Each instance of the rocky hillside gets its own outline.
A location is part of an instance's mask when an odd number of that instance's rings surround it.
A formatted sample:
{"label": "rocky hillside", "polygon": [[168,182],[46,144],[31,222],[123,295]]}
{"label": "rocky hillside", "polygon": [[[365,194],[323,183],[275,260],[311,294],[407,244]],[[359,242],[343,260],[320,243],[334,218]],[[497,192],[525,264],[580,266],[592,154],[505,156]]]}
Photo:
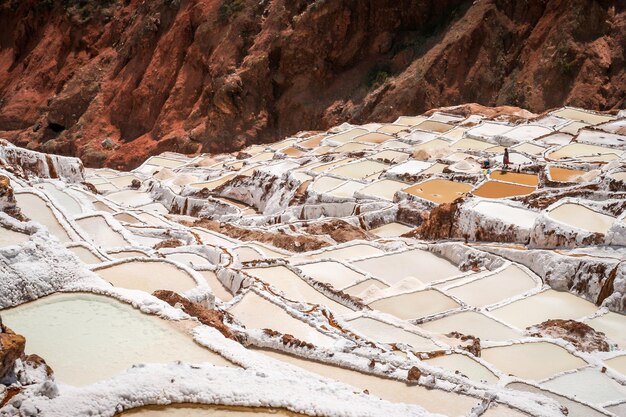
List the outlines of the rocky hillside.
{"label": "rocky hillside", "polygon": [[416,114],[433,107],[469,102],[491,105],[511,104],[537,112],[564,104],[604,110],[624,107],[626,94],[626,2],[606,0],[314,0],[0,0],[0,136],[28,148],[79,156],[90,166],[134,167],[149,154],[170,150],[187,153],[236,150],[249,143],[268,142],[303,129],[322,129],[346,121],[391,120],[401,114]]}

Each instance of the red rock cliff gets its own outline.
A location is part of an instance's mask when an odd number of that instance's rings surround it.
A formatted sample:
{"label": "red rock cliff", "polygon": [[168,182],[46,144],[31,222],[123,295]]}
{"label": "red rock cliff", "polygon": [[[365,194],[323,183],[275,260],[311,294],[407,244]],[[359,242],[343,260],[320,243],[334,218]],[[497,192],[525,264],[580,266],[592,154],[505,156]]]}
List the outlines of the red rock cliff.
{"label": "red rock cliff", "polygon": [[271,141],[300,130],[323,129],[341,122],[389,121],[401,114],[416,114],[437,106],[474,102],[488,105],[511,104],[538,111],[565,104],[603,110],[623,107],[626,94],[626,7],[624,1],[594,0],[374,0],[98,0],[0,0],[0,136],[30,148],[79,156],[90,166],[134,167],[149,154],[169,150],[190,153],[200,151],[231,151],[250,143]]}

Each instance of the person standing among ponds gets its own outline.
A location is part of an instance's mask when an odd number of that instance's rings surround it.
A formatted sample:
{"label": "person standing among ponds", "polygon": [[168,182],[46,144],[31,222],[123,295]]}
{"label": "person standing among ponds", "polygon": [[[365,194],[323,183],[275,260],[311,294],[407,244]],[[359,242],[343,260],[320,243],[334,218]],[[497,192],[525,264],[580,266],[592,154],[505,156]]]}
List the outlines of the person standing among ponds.
{"label": "person standing among ponds", "polygon": [[504,168],[507,169],[509,168],[509,164],[510,162],[508,148],[505,148],[504,153],[503,160]]}

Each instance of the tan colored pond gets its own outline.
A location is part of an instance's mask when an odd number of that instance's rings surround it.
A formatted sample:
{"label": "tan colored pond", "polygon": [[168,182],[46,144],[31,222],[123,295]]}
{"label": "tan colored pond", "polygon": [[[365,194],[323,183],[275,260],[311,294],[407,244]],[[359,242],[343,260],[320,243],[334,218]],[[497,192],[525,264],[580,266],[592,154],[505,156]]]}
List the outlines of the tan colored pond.
{"label": "tan colored pond", "polygon": [[459,372],[475,382],[485,382],[491,384],[497,383],[499,379],[494,373],[477,361],[466,355],[460,354],[451,354],[436,357],[431,359],[427,359],[425,362],[433,366],[441,367],[454,373]]}
{"label": "tan colored pond", "polygon": [[56,237],[62,242],[67,242],[72,240],[69,234],[61,224],[42,198],[32,193],[14,193],[16,201],[17,199],[17,204],[24,215],[30,219],[46,227],[50,233]]}
{"label": "tan colored pond", "polygon": [[77,215],[82,213],[83,211],[81,206],[76,199],[64,191],[60,190],[51,183],[42,183],[37,186],[44,189],[47,196],[63,209],[64,213],[68,214],[72,216]]}
{"label": "tan colored pond", "polygon": [[329,173],[355,179],[362,179],[383,171],[389,168],[387,164],[369,160],[362,160],[357,162],[336,167],[329,171]]}
{"label": "tan colored pond", "polygon": [[426,120],[412,127],[414,128],[441,133],[444,133],[452,129],[454,126],[446,123],[430,120]]}
{"label": "tan colored pond", "polygon": [[567,408],[569,413],[567,417],[606,417],[606,413],[601,413],[590,407],[557,394],[536,387],[531,385],[519,382],[515,382],[507,385],[506,387],[512,389],[524,392],[529,392],[543,395],[556,401]]}
{"label": "tan colored pond", "polygon": [[253,268],[245,269],[246,272],[273,286],[284,293],[287,298],[294,301],[302,301],[313,304],[325,305],[337,314],[344,314],[351,311],[349,308],[327,297],[316,290],[297,275],[286,267],[281,265],[263,268]]}
{"label": "tan colored pond", "polygon": [[615,222],[615,217],[610,216],[597,212],[579,204],[571,203],[565,203],[549,211],[548,216],[558,221],[590,232],[606,234],[611,226]]}
{"label": "tan colored pond", "polygon": [[322,134],[318,134],[298,143],[298,145],[304,148],[310,149],[315,148],[319,146],[321,142],[326,136]]}
{"label": "tan colored pond", "polygon": [[369,133],[366,129],[360,128],[355,128],[332,136],[328,136],[326,140],[338,143],[344,143],[353,141],[357,137]]}
{"label": "tan colored pond", "polygon": [[432,179],[414,185],[403,190],[407,193],[419,197],[437,204],[449,203],[466,194],[471,191],[472,186],[468,184],[451,181],[443,179]]}
{"label": "tan colored pond", "polygon": [[84,263],[89,264],[94,264],[101,263],[103,259],[101,259],[88,249],[84,247],[80,246],[76,246],[67,249],[72,252],[80,258]]}
{"label": "tan colored pond", "polygon": [[2,312],[4,323],[28,339],[27,353],[36,353],[42,356],[53,369],[57,380],[67,384],[81,386],[109,378],[138,363],[162,363],[180,361],[192,363],[210,363],[220,366],[233,366],[224,358],[196,344],[190,336],[170,322],[142,313],[131,306],[108,297],[84,293],[52,295]]}
{"label": "tan colored pond", "polygon": [[121,247],[128,246],[129,242],[124,238],[122,234],[112,228],[107,222],[103,216],[99,215],[96,215],[87,217],[77,220],[76,221],[80,228],[84,230],[98,246],[108,249],[116,247]]}
{"label": "tan colored pond", "polygon": [[377,279],[371,278],[360,282],[350,287],[345,288],[341,291],[355,297],[361,297],[362,293],[372,287],[380,289],[388,288],[390,286]]}
{"label": "tan colored pond", "polygon": [[377,255],[385,252],[371,245],[365,244],[357,244],[340,248],[326,250],[309,256],[316,259],[330,258],[340,260],[345,260]]}
{"label": "tan colored pond", "polygon": [[539,285],[535,280],[519,267],[512,265],[503,270],[494,274],[448,290],[447,293],[456,297],[466,303],[476,307],[482,307],[493,304],[511,297],[531,290]]}
{"label": "tan colored pond", "polygon": [[586,171],[556,167],[552,166],[549,169],[550,176],[553,181],[562,182],[575,182],[576,178],[586,173]]}
{"label": "tan colored pond", "polygon": [[532,342],[482,349],[481,354],[482,359],[492,364],[504,372],[510,374],[526,379],[538,381],[549,377],[561,372],[578,368],[588,364],[578,357],[572,355],[565,349],[555,344],[544,342]]}
{"label": "tan colored pond", "polygon": [[323,376],[356,387],[359,391],[367,390],[370,394],[391,402],[417,404],[434,413],[439,413],[450,416],[466,415],[474,405],[478,404],[479,400],[471,397],[435,389],[429,389],[419,386],[410,386],[400,381],[388,379],[351,370],[331,365],[324,364],[269,350],[263,350],[263,354]]}
{"label": "tan colored pond", "polygon": [[597,308],[594,304],[576,296],[566,292],[558,292],[551,289],[525,298],[491,311],[493,316],[503,321],[511,324],[521,329],[540,323],[549,319],[575,319],[590,315],[596,312]]}
{"label": "tan colored pond", "polygon": [[576,158],[580,158],[585,156],[608,155],[612,155],[617,156],[619,151],[615,149],[593,145],[580,143],[570,143],[548,154],[546,158],[553,160]]}
{"label": "tan colored pond", "polygon": [[615,116],[605,115],[590,112],[576,109],[572,108],[564,108],[551,113],[552,115],[568,119],[581,121],[587,123],[593,124],[593,125],[607,122],[615,119]]}
{"label": "tan colored pond", "polygon": [[384,238],[392,238],[400,236],[414,229],[413,228],[399,223],[389,223],[379,227],[375,229],[370,230],[370,233],[372,233],[379,237]]}
{"label": "tan colored pond", "polygon": [[497,181],[487,181],[471,193],[477,196],[487,198],[503,198],[531,194],[536,188]]}
{"label": "tan colored pond", "polygon": [[409,345],[416,351],[431,351],[441,348],[432,341],[416,333],[405,330],[401,328],[372,318],[364,317],[361,317],[348,321],[348,325],[361,334],[374,341],[387,344],[396,343],[401,343]]}
{"label": "tan colored pond", "polygon": [[496,180],[506,182],[535,187],[538,185],[538,176],[535,174],[520,173],[508,171],[497,170],[491,172],[490,177],[492,180]]}
{"label": "tan colored pond", "polygon": [[169,290],[181,293],[196,287],[196,283],[194,279],[184,271],[169,263],[158,261],[130,261],[96,270],[95,272],[105,280],[118,287],[142,290],[151,294],[157,290]]}
{"label": "tan colored pond", "polygon": [[107,253],[111,258],[116,259],[122,259],[134,257],[138,257],[143,258],[148,257],[146,254],[140,251],[130,250],[121,250],[123,251],[109,252]]}
{"label": "tan colored pond", "polygon": [[370,156],[370,158],[378,160],[383,162],[390,163],[396,163],[405,161],[411,156],[407,153],[390,149],[386,149]]}
{"label": "tan colored pond", "polygon": [[217,277],[216,273],[213,271],[199,271],[201,275],[202,275],[216,297],[217,297],[221,300],[226,302],[230,301],[233,297],[229,290],[221,283]]}
{"label": "tan colored pond", "polygon": [[0,248],[8,246],[17,245],[25,242],[29,240],[30,236],[28,234],[14,231],[13,230],[0,227]]}
{"label": "tan colored pond", "polygon": [[375,144],[381,144],[387,141],[395,139],[390,135],[382,133],[375,132],[371,132],[355,138],[354,140],[356,141]]}
{"label": "tan colored pond", "polygon": [[352,198],[354,195],[354,193],[360,191],[366,184],[355,181],[347,181],[335,189],[328,192],[328,194],[337,197]]}
{"label": "tan colored pond", "polygon": [[621,385],[616,381],[612,379],[605,374],[596,369],[586,368],[573,373],[558,376],[541,384],[541,386],[562,394],[571,396],[580,401],[584,401],[596,405],[600,405],[606,403],[616,402],[626,399],[626,387]]}
{"label": "tan colored pond", "polygon": [[319,176],[316,180],[312,182],[309,188],[317,193],[326,193],[335,188],[345,183],[345,180],[332,177],[328,176]]}
{"label": "tan colored pond", "polygon": [[621,355],[623,356],[618,356],[611,359],[605,360],[605,364],[617,371],[621,373],[622,375],[626,376],[626,355]]}
{"label": "tan colored pond", "polygon": [[348,143],[341,145],[334,149],[335,152],[343,153],[344,152],[355,152],[367,150],[373,148],[373,145],[364,143],[352,142],[348,142]]}
{"label": "tan colored pond", "polygon": [[247,328],[254,329],[269,329],[277,331],[284,334],[289,334],[299,339],[323,348],[332,348],[335,342],[333,338],[319,331],[314,327],[289,315],[287,312],[275,304],[252,292],[248,292],[244,297],[227,310],[232,314]]}
{"label": "tan colored pond", "polygon": [[378,129],[377,132],[389,134],[395,134],[404,131],[408,131],[408,127],[406,126],[395,124],[385,124]]}
{"label": "tan colored pond", "polygon": [[401,116],[393,123],[398,125],[407,126],[414,126],[426,120],[427,120],[427,118],[423,116]]}
{"label": "tan colored pond", "polygon": [[351,286],[365,278],[365,276],[338,262],[332,261],[322,261],[306,264],[302,264],[297,266],[302,272],[304,274],[318,281],[332,285],[335,289],[340,289]]}
{"label": "tan colored pond", "polygon": [[424,283],[429,283],[451,277],[462,273],[456,266],[444,258],[440,257],[429,251],[420,249],[414,249],[409,251],[376,257],[359,261],[352,263],[358,268],[374,276],[391,285],[395,284],[408,277],[413,277],[417,278]]}
{"label": "tan colored pond", "polygon": [[542,155],[546,148],[540,146],[533,143],[526,142],[511,148],[519,152],[523,152],[531,155],[538,156]]}
{"label": "tan colored pond", "polygon": [[624,315],[612,312],[608,312],[608,313],[584,322],[596,330],[605,333],[611,340],[619,345],[621,349],[626,350],[626,332],[623,330],[626,329],[626,315]]}
{"label": "tan colored pond", "polygon": [[153,156],[146,161],[145,164],[158,166],[172,169],[183,165],[187,162],[174,159],[157,156]]}
{"label": "tan colored pond", "polygon": [[204,182],[190,184],[190,187],[198,189],[208,188],[206,189],[212,190],[224,184],[234,178],[236,174],[228,174],[219,178],[212,180]]}
{"label": "tan colored pond", "polygon": [[383,179],[372,183],[360,189],[358,193],[368,196],[384,199],[389,201],[393,201],[396,192],[406,188],[407,184],[402,182],[387,179]]}
{"label": "tan colored pond", "polygon": [[375,301],[368,304],[368,306],[386,313],[391,314],[401,319],[407,320],[416,319],[453,309],[458,308],[459,304],[451,298],[438,291],[432,290],[424,290],[420,291],[397,295]]}
{"label": "tan colored pond", "polygon": [[520,333],[507,326],[480,313],[472,311],[466,311],[458,313],[452,314],[439,319],[420,324],[419,327],[434,333],[446,334],[457,331],[463,334],[476,336],[483,340],[502,341],[514,339],[520,337]]}
{"label": "tan colored pond", "polygon": [[305,415],[291,412],[282,409],[251,407],[235,407],[216,405],[182,404],[173,404],[166,406],[151,406],[132,409],[116,415],[120,417],[217,417],[221,416],[238,417],[244,416],[267,417],[275,416],[296,417]]}
{"label": "tan colored pond", "polygon": [[464,151],[471,150],[479,150],[477,151],[484,150],[490,148],[494,146],[494,144],[488,142],[475,139],[467,138],[463,138],[452,144],[450,146],[451,149]]}

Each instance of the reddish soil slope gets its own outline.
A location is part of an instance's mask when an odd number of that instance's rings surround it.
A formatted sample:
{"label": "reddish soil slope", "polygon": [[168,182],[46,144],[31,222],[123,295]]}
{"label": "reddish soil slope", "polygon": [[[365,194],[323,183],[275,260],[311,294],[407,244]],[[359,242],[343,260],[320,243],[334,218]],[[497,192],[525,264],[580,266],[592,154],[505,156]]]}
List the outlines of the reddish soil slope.
{"label": "reddish soil slope", "polygon": [[22,146],[82,157],[89,166],[135,167],[148,154],[169,150],[190,153],[201,151],[232,151],[250,143],[272,141],[300,130],[324,129],[341,122],[389,121],[401,114],[417,114],[434,107],[470,102],[492,105],[510,104],[538,112],[564,103],[603,110],[625,107],[626,92],[626,2],[603,0],[185,0],[0,0],[0,135]]}

